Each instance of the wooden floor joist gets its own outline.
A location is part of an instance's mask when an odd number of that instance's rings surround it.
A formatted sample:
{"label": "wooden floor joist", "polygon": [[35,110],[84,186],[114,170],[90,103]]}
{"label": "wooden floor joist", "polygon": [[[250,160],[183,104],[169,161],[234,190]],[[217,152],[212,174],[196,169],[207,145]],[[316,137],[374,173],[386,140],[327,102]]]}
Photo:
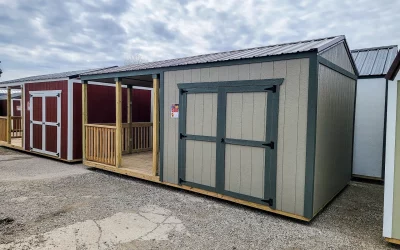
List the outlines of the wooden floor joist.
{"label": "wooden floor joist", "polygon": [[175,184],[166,182],[162,182],[159,180],[159,176],[151,176],[136,172],[131,169],[125,168],[124,167],[118,168],[111,166],[94,162],[84,161],[84,165],[101,169],[108,171],[125,175],[161,184],[168,186],[186,190],[189,191],[221,199],[243,205],[259,209],[264,211],[273,213],[281,215],[295,219],[307,222],[311,221],[311,220],[302,216],[277,210],[271,209],[270,207],[255,203],[243,200],[220,194],[188,186]]}
{"label": "wooden floor joist", "polygon": [[400,245],[400,240],[398,239],[389,238],[385,238],[385,242],[386,241],[390,243]]}

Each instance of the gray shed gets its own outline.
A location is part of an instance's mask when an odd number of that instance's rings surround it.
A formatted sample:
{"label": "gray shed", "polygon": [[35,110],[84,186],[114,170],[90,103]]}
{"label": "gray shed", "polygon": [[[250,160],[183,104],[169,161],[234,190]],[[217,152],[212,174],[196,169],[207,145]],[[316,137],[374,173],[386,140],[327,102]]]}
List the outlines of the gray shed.
{"label": "gray shed", "polygon": [[[116,83],[116,122],[114,126],[108,126],[84,123],[89,134],[84,136],[84,164],[95,167],[223,199],[302,220],[309,221],[349,183],[351,177],[353,140],[353,125],[357,71],[344,36],[326,38],[190,57],[121,67],[80,75],[85,87],[91,80]],[[153,129],[153,154],[146,156],[142,153],[128,154],[123,153],[127,133],[124,129],[130,126],[120,122],[121,104],[119,100],[121,84],[153,87],[154,96]],[[110,153],[116,160],[107,158],[108,152],[100,153],[100,157],[92,157],[93,147],[97,155],[99,151],[91,133],[96,128],[111,130],[96,135],[103,137],[116,134],[111,139],[116,148]],[[111,149],[106,144],[103,149]],[[110,138],[102,138],[107,142]]]}

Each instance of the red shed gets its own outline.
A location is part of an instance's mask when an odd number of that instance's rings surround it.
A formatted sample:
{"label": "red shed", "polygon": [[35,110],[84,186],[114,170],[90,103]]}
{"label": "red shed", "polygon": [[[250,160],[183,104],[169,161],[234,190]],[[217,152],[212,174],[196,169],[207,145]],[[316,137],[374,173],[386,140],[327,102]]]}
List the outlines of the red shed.
{"label": "red shed", "polygon": [[[44,155],[66,161],[81,161],[82,157],[82,93],[81,82],[79,78],[80,74],[96,70],[83,70],[30,77],[0,83],[0,88],[6,87],[8,94],[13,89],[21,89],[21,103],[8,97],[10,105],[0,117],[0,145]],[[91,82],[88,98],[88,120],[94,123],[115,123],[115,86],[108,84]],[[130,88],[124,87],[123,103],[125,108],[123,119],[127,121],[127,90],[132,91],[132,106],[137,107],[132,109],[132,122],[151,122],[151,88]]]}

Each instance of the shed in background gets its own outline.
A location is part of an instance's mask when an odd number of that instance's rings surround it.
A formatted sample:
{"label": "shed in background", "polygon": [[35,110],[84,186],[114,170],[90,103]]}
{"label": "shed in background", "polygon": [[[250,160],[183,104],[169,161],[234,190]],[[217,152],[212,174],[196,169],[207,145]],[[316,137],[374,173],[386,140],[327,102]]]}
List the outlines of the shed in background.
{"label": "shed in background", "polygon": [[[31,152],[66,161],[73,162],[82,160],[82,93],[79,75],[83,73],[99,70],[99,69],[72,71],[36,76],[22,78],[8,81],[0,82],[0,88],[7,89],[5,116],[0,117],[0,145],[3,146]],[[93,82],[90,87],[91,91],[88,104],[91,121],[101,123],[115,123],[115,89],[109,84]],[[134,97],[132,105],[141,105],[140,113],[135,113],[133,117],[134,121],[151,121],[151,90],[143,88],[129,89],[125,86],[124,93],[131,92]],[[21,90],[21,102],[17,104],[10,94],[13,89]],[[125,93],[123,101],[125,105],[125,121],[127,109],[127,97]],[[11,108],[8,112],[7,101],[11,104]]]}
{"label": "shed in background", "polygon": [[357,83],[354,141],[353,170],[353,176],[357,177],[383,180],[384,176],[385,143],[385,120],[387,100],[387,94],[388,82],[385,77],[398,51],[398,46],[389,46],[352,50],[352,54],[359,72],[359,77]]}

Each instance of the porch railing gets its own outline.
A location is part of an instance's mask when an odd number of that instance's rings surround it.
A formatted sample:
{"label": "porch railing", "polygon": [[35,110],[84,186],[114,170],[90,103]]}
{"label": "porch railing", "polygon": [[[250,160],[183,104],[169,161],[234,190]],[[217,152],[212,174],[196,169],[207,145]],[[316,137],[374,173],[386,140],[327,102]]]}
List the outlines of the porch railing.
{"label": "porch railing", "polygon": [[94,124],[85,124],[86,134],[86,160],[93,161],[109,165],[115,165],[116,163],[115,140],[115,136],[116,130],[115,126],[111,126]]}
{"label": "porch railing", "polygon": [[6,142],[7,140],[7,117],[1,116],[0,117],[0,141],[2,141]]}
{"label": "porch railing", "polygon": [[[137,152],[152,151],[152,130],[153,122],[137,122],[132,124],[131,130],[132,144],[132,152]],[[129,129],[129,124],[123,124],[123,128],[122,133],[123,143],[122,150],[123,154],[129,153],[129,133],[128,135]]]}
{"label": "porch railing", "polygon": [[22,117],[20,116],[12,116],[11,119],[11,125],[12,123],[11,130],[11,138],[22,138],[23,133],[22,122]]}
{"label": "porch railing", "polygon": [[[106,124],[85,124],[86,134],[86,140],[85,144],[86,150],[86,159],[89,161],[93,161],[114,166],[116,165],[116,152],[115,148],[116,138],[116,129],[115,124],[108,123]],[[132,148],[131,152],[136,153],[134,152],[152,151],[152,128],[153,124],[150,122],[138,122],[132,124],[131,128],[129,128],[129,124],[125,123],[123,124],[122,135],[122,153],[126,154],[130,152],[129,147],[130,143],[129,133],[129,129],[131,129],[131,133],[132,143],[131,141]]]}

